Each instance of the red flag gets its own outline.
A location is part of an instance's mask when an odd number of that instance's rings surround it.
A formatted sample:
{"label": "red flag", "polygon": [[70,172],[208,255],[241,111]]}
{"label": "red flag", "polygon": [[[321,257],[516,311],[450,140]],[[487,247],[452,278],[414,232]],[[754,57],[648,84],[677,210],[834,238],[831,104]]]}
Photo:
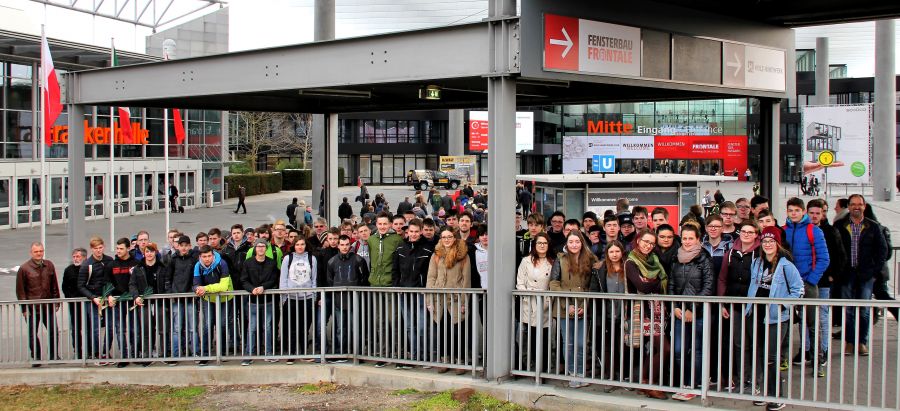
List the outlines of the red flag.
{"label": "red flag", "polygon": [[60,86],[50,53],[49,46],[46,37],[42,37],[41,64],[43,71],[43,77],[41,81],[42,107],[42,113],[44,117],[44,129],[43,131],[45,144],[49,146],[52,144],[51,137],[51,128],[62,111]]}
{"label": "red flag", "polygon": [[179,109],[173,109],[174,123],[174,129],[176,137],[176,142],[179,144],[183,144],[185,137],[185,132],[181,116]]}
{"label": "red flag", "polygon": [[118,108],[119,122],[119,127],[121,131],[123,139],[122,138],[123,144],[129,144],[133,143],[133,138],[130,119],[129,112],[128,108],[120,107]]}

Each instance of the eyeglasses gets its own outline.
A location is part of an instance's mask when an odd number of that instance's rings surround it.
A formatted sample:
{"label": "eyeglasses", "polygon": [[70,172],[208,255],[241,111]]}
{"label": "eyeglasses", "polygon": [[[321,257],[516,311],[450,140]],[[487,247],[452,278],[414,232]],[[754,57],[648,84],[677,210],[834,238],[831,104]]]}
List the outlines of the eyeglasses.
{"label": "eyeglasses", "polygon": [[761,240],[761,244],[766,245],[771,245],[776,244],[776,240],[772,239]]}
{"label": "eyeglasses", "polygon": [[640,242],[647,245],[655,245],[655,243],[654,241],[641,239]]}
{"label": "eyeglasses", "polygon": [[751,207],[748,205],[737,205],[737,208],[742,209],[748,209]]}
{"label": "eyeglasses", "polygon": [[722,229],[722,225],[706,225],[707,229]]}
{"label": "eyeglasses", "polygon": [[545,246],[549,245],[549,243],[545,241],[542,241],[534,243],[538,246]]}
{"label": "eyeglasses", "polygon": [[758,233],[754,230],[750,231],[745,230],[741,230],[740,233],[740,234],[751,235],[755,235]]}
{"label": "eyeglasses", "polygon": [[455,238],[454,236],[442,236],[440,237],[443,241],[443,239],[449,239],[451,240]]}
{"label": "eyeglasses", "polygon": [[735,213],[720,213],[721,216],[726,217],[733,217],[737,214]]}

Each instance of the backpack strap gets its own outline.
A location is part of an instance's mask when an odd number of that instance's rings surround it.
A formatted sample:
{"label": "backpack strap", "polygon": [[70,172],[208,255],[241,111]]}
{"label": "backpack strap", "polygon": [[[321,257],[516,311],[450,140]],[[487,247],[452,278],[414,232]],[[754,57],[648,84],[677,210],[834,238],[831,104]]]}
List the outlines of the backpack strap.
{"label": "backpack strap", "polygon": [[288,257],[288,268],[289,270],[292,263],[293,257],[293,251]]}
{"label": "backpack strap", "polygon": [[814,241],[813,224],[809,223],[811,224],[807,224],[807,235],[811,250],[812,261],[811,264],[811,269],[814,271],[816,267],[816,251]]}

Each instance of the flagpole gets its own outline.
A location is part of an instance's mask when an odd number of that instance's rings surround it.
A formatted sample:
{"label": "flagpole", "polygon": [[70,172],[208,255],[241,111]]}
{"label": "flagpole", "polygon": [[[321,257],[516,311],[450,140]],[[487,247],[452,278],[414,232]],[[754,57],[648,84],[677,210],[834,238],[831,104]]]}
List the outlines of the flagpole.
{"label": "flagpole", "polygon": [[[45,115],[47,108],[45,93],[43,93],[43,87],[49,87],[45,84],[46,80],[45,74],[46,68],[41,64],[39,71],[40,85],[42,86],[41,99],[41,121],[40,130],[41,128],[40,140],[36,141],[36,145],[39,149],[41,177],[40,190],[40,242],[46,248],[46,231],[47,219],[46,206],[47,200],[46,179],[46,167],[45,148],[47,131],[46,130],[46,117]],[[42,43],[41,52],[41,60],[43,64],[44,60],[43,52],[44,53],[43,41],[46,41],[45,36],[44,26],[42,23],[41,28]]]}
{"label": "flagpole", "polygon": [[164,111],[164,187],[165,219],[165,227],[167,233],[170,227],[170,206],[168,197],[169,195],[169,143],[168,120],[168,110],[167,107]]}
{"label": "flagpole", "polygon": [[[114,161],[115,141],[115,107],[110,105],[110,141],[109,176],[110,176],[108,189],[110,200],[110,233],[109,240],[110,244],[115,244],[116,240],[115,235],[115,222],[116,204],[115,200],[116,192]],[[116,58],[115,53],[114,38],[111,38],[111,55],[110,66],[114,67]]]}

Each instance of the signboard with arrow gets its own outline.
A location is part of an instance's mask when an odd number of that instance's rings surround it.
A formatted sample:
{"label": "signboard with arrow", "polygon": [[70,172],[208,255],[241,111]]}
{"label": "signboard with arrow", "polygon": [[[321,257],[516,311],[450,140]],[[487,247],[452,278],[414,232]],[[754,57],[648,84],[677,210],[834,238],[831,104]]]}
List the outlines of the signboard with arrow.
{"label": "signboard with arrow", "polygon": [[641,29],[632,27],[550,14],[544,14],[544,69],[577,72],[589,74],[605,74],[633,76],[637,77],[641,75]]}
{"label": "signboard with arrow", "polygon": [[722,52],[722,84],[727,86],[785,91],[785,51],[762,47],[728,42],[722,42]]}

